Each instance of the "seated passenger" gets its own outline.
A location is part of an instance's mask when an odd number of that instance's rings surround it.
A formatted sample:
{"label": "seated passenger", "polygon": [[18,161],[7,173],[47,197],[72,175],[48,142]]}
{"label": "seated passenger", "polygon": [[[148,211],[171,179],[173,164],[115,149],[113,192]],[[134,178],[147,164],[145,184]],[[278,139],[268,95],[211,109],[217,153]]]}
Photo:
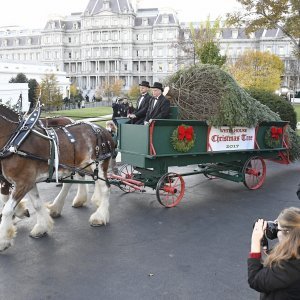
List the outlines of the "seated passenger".
{"label": "seated passenger", "polygon": [[157,82],[155,82],[151,88],[152,88],[152,92],[153,96],[150,101],[150,102],[145,119],[144,124],[148,124],[151,123],[153,119],[166,119],[169,117],[170,111],[170,101],[165,98],[163,94],[162,94],[164,89],[163,88],[161,83]]}
{"label": "seated passenger", "polygon": [[148,92],[150,86],[148,81],[143,81],[139,84],[140,88],[140,92],[141,94],[137,101],[136,108],[134,112],[128,114],[128,118],[130,118],[134,124],[144,124],[144,122],[149,105],[151,97],[151,96]]}

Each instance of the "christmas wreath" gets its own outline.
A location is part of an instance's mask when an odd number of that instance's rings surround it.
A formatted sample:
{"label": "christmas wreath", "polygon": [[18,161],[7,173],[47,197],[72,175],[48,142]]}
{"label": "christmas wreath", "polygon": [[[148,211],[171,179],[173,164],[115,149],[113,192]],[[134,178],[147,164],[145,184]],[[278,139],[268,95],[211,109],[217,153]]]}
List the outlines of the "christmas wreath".
{"label": "christmas wreath", "polygon": [[268,147],[272,148],[276,148],[281,147],[282,143],[283,129],[280,127],[271,126],[269,130],[267,128],[265,135],[265,143]]}
{"label": "christmas wreath", "polygon": [[187,152],[194,146],[196,137],[194,132],[194,128],[192,126],[188,126],[183,124],[179,126],[173,131],[171,138],[171,141],[173,148],[179,152]]}

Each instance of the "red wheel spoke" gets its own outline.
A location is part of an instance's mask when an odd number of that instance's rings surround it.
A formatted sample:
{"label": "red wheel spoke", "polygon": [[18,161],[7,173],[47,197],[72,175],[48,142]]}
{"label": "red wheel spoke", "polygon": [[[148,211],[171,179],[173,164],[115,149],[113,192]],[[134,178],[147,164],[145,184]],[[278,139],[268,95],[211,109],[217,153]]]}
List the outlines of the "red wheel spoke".
{"label": "red wheel spoke", "polygon": [[162,176],[157,185],[156,192],[157,198],[160,203],[166,207],[173,207],[177,205],[181,200],[182,199],[184,194],[185,186],[183,178],[179,174],[173,173],[168,173],[163,176]]}
{"label": "red wheel spoke", "polygon": [[265,179],[266,173],[266,168],[265,163],[263,159],[259,157],[253,157],[255,158],[250,158],[245,164],[243,169],[244,177],[244,185],[250,189],[258,189],[263,183]]}

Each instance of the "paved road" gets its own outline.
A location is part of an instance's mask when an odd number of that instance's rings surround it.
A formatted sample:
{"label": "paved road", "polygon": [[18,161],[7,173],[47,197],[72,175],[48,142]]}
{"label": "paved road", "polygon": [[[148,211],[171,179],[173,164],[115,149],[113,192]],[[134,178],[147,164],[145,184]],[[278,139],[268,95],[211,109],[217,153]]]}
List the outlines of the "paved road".
{"label": "paved road", "polygon": [[[210,181],[199,175],[186,178],[187,191],[183,200],[175,209],[164,209],[157,202],[153,191],[143,194],[123,194],[116,187],[112,188],[111,203],[111,224],[102,228],[93,228],[88,225],[89,216],[93,211],[92,203],[81,209],[71,208],[71,197],[75,195],[76,189],[72,189],[62,217],[56,220],[52,235],[39,240],[32,239],[28,235],[35,217],[18,222],[18,235],[15,241],[15,245],[0,256],[0,299],[18,300],[59,299],[69,300],[90,299],[118,299],[168,299],[241,300],[258,299],[258,294],[250,289],[247,284],[246,260],[248,253],[252,223],[258,216],[273,220],[284,207],[300,205],[295,193],[300,176],[300,163],[287,166],[269,163],[266,182],[260,190],[250,192],[243,185],[219,179]],[[40,184],[40,189],[45,201],[50,201],[60,189],[53,184]]]}

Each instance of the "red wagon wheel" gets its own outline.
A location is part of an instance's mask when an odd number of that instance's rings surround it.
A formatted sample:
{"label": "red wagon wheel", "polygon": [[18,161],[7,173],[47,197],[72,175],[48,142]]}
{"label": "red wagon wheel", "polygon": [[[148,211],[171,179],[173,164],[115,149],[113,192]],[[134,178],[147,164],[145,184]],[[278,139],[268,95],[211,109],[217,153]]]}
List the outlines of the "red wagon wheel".
{"label": "red wagon wheel", "polygon": [[[123,164],[118,170],[118,175],[124,178],[125,179],[134,179],[135,174],[139,174],[138,173],[133,166],[128,164]],[[133,187],[129,186],[124,183],[121,182],[119,186],[120,189],[126,193],[130,193],[135,191],[135,189]]]}
{"label": "red wagon wheel", "polygon": [[243,182],[246,187],[251,190],[255,190],[261,187],[265,179],[266,175],[266,165],[264,160],[260,157],[250,157],[245,163],[242,171],[244,175],[244,182]]}
{"label": "red wagon wheel", "polygon": [[162,205],[169,208],[174,207],[180,202],[183,197],[185,190],[185,183],[182,176],[176,173],[167,173],[161,177],[157,184],[156,191],[156,195],[159,202]]}

